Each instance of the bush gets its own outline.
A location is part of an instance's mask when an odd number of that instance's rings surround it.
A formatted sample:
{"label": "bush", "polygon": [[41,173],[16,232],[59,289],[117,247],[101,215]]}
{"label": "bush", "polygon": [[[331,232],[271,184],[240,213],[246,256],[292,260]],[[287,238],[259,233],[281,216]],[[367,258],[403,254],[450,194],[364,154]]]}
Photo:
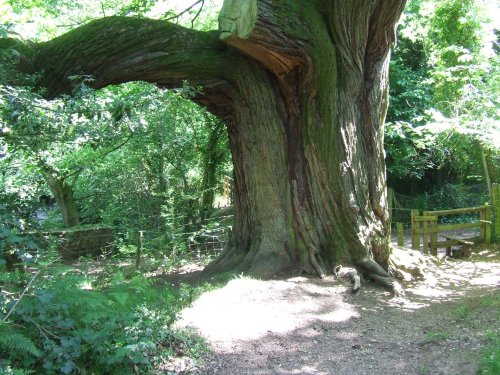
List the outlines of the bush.
{"label": "bush", "polygon": [[94,278],[68,267],[60,267],[38,278],[38,285],[17,304],[10,294],[0,294],[0,310],[5,317],[12,310],[5,323],[0,326],[0,373],[17,370],[33,370],[37,373],[52,374],[81,372],[115,374],[140,373],[154,373],[162,361],[180,352],[193,356],[202,348],[199,341],[172,329],[178,312],[183,305],[185,291],[181,293],[173,290],[154,288],[147,279],[138,274],[127,280],[120,271],[96,285]]}

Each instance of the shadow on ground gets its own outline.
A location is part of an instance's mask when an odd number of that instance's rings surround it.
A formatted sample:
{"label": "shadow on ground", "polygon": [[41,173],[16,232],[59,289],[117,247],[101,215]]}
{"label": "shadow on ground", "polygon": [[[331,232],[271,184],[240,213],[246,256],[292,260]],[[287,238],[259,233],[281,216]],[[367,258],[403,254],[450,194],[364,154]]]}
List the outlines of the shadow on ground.
{"label": "shadow on ground", "polygon": [[[193,329],[206,339],[211,349],[198,369],[192,369],[191,373],[210,374],[475,374],[478,369],[481,350],[489,342],[487,332],[498,333],[500,329],[498,315],[500,295],[498,289],[500,277],[500,264],[486,254],[477,255],[468,261],[444,260],[426,260],[422,279],[407,284],[405,297],[395,297],[376,287],[367,284],[359,294],[351,295],[348,283],[329,277],[324,279],[297,277],[266,281],[243,278],[232,279],[225,287],[204,294],[189,308],[183,311],[179,326]],[[481,301],[492,301],[489,305]]]}

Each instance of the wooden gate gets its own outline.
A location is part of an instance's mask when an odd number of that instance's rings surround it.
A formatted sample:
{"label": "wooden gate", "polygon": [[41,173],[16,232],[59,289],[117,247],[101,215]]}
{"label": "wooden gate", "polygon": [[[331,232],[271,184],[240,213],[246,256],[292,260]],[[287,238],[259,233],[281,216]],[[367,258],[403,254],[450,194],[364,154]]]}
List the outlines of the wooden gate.
{"label": "wooden gate", "polygon": [[[429,248],[432,255],[437,255],[437,248],[444,247],[451,251],[451,246],[461,245],[468,246],[472,243],[491,243],[491,211],[489,206],[481,206],[479,207],[462,208],[458,209],[434,211],[423,211],[421,214],[419,210],[412,210],[411,215],[412,241],[412,249],[419,250],[421,237],[423,241],[423,249],[425,254],[429,254]],[[468,223],[461,223],[451,224],[449,223],[439,224],[440,220],[443,216],[462,215],[470,214],[471,213],[479,213],[479,220]],[[459,238],[449,235],[442,234],[442,232],[466,229],[472,228],[480,228],[480,232],[479,236],[468,238]],[[439,232],[447,240],[438,242],[438,236]]]}

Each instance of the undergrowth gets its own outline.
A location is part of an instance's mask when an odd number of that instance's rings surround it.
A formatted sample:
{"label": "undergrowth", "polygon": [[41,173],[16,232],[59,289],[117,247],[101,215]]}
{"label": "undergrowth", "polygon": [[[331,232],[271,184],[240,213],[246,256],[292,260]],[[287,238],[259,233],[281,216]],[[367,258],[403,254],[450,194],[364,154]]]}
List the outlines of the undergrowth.
{"label": "undergrowth", "polygon": [[500,374],[500,337],[497,325],[484,325],[480,318],[478,321],[477,316],[483,315],[490,316],[498,321],[500,320],[500,296],[497,291],[496,292],[469,300],[457,309],[457,317],[463,322],[478,329],[479,333],[487,344],[482,353],[482,358],[479,373],[483,375],[495,375]]}
{"label": "undergrowth", "polygon": [[173,356],[185,356],[196,357],[203,349],[203,343],[195,337],[171,328],[180,310],[192,301],[200,291],[185,285],[175,289],[153,284],[139,273],[130,272],[125,274],[117,269],[105,273],[96,274],[71,267],[59,265],[22,272],[12,273],[0,272],[0,283],[2,290],[0,297],[0,374],[69,374],[73,373],[88,374],[152,374],[160,372],[159,368]]}
{"label": "undergrowth", "polygon": [[[491,343],[483,350],[482,356],[481,369],[481,374],[486,375],[495,375],[500,374],[500,333],[496,328],[486,330],[484,337]],[[498,294],[485,298],[483,298],[480,303],[481,307],[486,308],[490,308],[496,311],[496,318],[498,322],[500,319],[500,299]]]}

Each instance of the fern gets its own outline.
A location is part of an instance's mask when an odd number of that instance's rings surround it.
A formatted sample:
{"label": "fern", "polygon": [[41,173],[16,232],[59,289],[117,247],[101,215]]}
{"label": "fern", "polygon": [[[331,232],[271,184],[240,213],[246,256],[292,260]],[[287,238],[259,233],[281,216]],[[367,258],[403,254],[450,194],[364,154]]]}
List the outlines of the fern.
{"label": "fern", "polygon": [[29,354],[36,357],[40,357],[42,354],[40,350],[36,346],[31,339],[21,334],[10,329],[4,324],[0,324],[0,351],[7,352],[7,351],[14,352],[14,354],[18,354],[23,355]]}
{"label": "fern", "polygon": [[[115,273],[110,281],[93,290],[83,290],[80,286],[87,276],[68,272],[61,272],[54,276],[50,275],[46,278],[40,278],[37,286],[19,302],[9,318],[9,323],[0,323],[0,374],[29,374],[23,368],[42,373],[71,372],[78,367],[84,372],[98,369],[98,373],[131,373],[132,369],[145,373],[171,355],[178,345],[186,347],[185,338],[177,334],[170,328],[177,316],[178,309],[183,305],[183,293],[192,297],[192,290],[186,286],[182,293],[162,287],[155,287],[150,280],[139,274],[127,279],[119,272]],[[0,302],[0,309],[8,306],[5,300]],[[197,345],[188,343],[189,348]]]}
{"label": "fern", "polygon": [[0,361],[0,374],[5,375],[27,375],[34,374],[34,371],[30,370],[22,369],[11,368],[10,366],[4,367]]}
{"label": "fern", "polygon": [[54,300],[60,303],[64,303],[74,308],[83,308],[91,310],[104,310],[109,304],[107,298],[101,293],[97,291],[93,291],[83,290],[74,288],[72,289],[62,290],[58,290],[51,292],[54,296]]}

